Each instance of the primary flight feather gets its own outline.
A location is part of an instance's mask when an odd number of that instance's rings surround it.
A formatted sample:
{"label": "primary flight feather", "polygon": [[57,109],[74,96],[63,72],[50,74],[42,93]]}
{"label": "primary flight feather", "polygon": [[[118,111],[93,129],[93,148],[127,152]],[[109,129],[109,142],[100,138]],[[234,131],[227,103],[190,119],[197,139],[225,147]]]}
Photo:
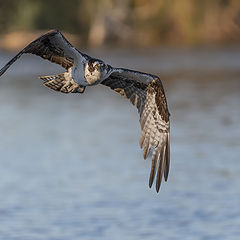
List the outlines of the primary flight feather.
{"label": "primary flight feather", "polygon": [[168,177],[170,162],[170,138],[169,140],[170,130],[169,113],[166,99],[162,83],[159,77],[154,75],[122,68],[116,68],[104,63],[101,59],[96,59],[82,53],[70,44],[59,30],[52,30],[43,35],[32,42],[21,51],[4,66],[0,71],[0,77],[22,54],[31,53],[60,65],[67,70],[63,73],[49,76],[41,76],[44,85],[56,91],[67,93],[83,93],[86,87],[101,84],[109,87],[123,96],[130,100],[133,105],[137,107],[140,117],[140,124],[142,132],[140,140],[140,145],[143,150],[144,159],[146,159],[152,149],[152,164],[149,181],[149,187],[151,187],[156,175],[156,191],[159,191],[163,175],[166,182]]}

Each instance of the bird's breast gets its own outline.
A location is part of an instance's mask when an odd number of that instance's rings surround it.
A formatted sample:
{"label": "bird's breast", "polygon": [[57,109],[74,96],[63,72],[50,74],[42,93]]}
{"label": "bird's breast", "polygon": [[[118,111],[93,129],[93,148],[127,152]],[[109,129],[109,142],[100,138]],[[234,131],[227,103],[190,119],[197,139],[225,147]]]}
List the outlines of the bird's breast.
{"label": "bird's breast", "polygon": [[92,72],[88,71],[85,71],[85,78],[88,84],[91,85],[95,85],[99,83],[101,78],[101,73],[97,71]]}

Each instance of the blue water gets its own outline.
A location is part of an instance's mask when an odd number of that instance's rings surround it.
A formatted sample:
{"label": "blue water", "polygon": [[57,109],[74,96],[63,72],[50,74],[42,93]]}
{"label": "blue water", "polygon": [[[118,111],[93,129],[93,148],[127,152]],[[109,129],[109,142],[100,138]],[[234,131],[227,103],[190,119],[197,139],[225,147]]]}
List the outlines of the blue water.
{"label": "blue water", "polygon": [[[222,51],[197,50],[179,51],[169,49],[166,51],[154,52],[151,67],[149,63],[151,56],[140,53],[132,53],[125,64],[113,54],[105,58],[117,65],[128,67],[143,68],[145,58],[146,66],[144,70],[162,74],[171,114],[171,168],[168,182],[162,184],[160,192],[148,188],[148,182],[151,160],[144,161],[138,143],[141,133],[136,109],[127,101],[105,87],[88,87],[83,95],[66,95],[54,92],[41,85],[41,81],[36,77],[41,73],[55,73],[57,68],[37,58],[28,57],[24,58],[2,77],[0,84],[0,240],[75,240],[79,239],[90,240],[94,239],[111,240],[138,240],[145,239],[154,240],[165,239],[238,240],[240,236],[240,83],[240,55],[235,48]],[[11,54],[0,53],[0,64],[5,63]],[[174,60],[168,65],[161,56]]]}

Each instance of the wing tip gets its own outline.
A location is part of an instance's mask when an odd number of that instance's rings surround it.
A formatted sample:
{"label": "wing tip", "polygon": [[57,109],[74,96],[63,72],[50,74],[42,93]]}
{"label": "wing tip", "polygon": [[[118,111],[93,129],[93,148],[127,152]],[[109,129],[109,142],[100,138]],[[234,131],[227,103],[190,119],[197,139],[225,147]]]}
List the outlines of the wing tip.
{"label": "wing tip", "polygon": [[[152,168],[150,173],[149,182],[149,188],[151,188],[153,184],[155,176],[156,176],[156,192],[158,193],[160,189],[163,177],[164,174],[164,178],[165,182],[168,180],[169,168],[170,163],[169,154],[169,143],[167,143],[166,146],[163,146],[160,151],[160,154],[157,154],[157,152],[155,152],[152,158]],[[158,165],[157,177],[156,175],[156,165]]]}
{"label": "wing tip", "polygon": [[6,65],[0,69],[0,77],[5,73],[8,68],[8,65]]}
{"label": "wing tip", "polygon": [[166,143],[165,156],[165,161],[164,172],[164,176],[165,182],[167,182],[170,168],[170,137],[168,132],[168,134]]}
{"label": "wing tip", "polygon": [[149,179],[149,188],[151,188],[152,187],[155,175],[155,170],[153,165],[152,168]]}
{"label": "wing tip", "polygon": [[164,173],[164,179],[166,183],[168,179],[168,171],[165,175],[165,171]]}
{"label": "wing tip", "polygon": [[22,57],[20,56],[24,53],[23,50],[21,51],[16,55],[8,62],[0,69],[0,76],[2,76],[14,62],[20,57]]}

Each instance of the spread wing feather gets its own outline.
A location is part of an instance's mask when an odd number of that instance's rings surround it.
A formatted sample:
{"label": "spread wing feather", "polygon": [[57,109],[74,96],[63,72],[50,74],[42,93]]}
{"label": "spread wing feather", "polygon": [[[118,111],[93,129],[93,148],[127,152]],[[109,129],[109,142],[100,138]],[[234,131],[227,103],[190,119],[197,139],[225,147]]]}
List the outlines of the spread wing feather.
{"label": "spread wing feather", "polygon": [[56,30],[52,30],[41,36],[32,42],[28,45],[14,57],[0,70],[0,76],[19,58],[20,58],[22,54],[28,53],[36,55],[48,60],[52,62],[60,65],[67,70],[75,64],[75,60],[81,58],[85,57],[85,54],[80,53],[77,49],[72,46],[61,33],[60,31]]}
{"label": "spread wing feather", "polygon": [[151,188],[156,174],[156,190],[159,191],[163,173],[166,182],[167,181],[170,162],[169,133],[170,129],[169,118],[169,114],[164,90],[160,79],[156,76],[125,69],[116,69],[107,79],[102,82],[102,84],[107,86],[129,99],[132,104],[136,106],[140,115],[140,122],[142,133],[140,140],[140,147],[143,148],[143,153],[145,160],[147,157],[151,149],[153,150],[152,159],[152,166],[149,181],[149,185]]}

